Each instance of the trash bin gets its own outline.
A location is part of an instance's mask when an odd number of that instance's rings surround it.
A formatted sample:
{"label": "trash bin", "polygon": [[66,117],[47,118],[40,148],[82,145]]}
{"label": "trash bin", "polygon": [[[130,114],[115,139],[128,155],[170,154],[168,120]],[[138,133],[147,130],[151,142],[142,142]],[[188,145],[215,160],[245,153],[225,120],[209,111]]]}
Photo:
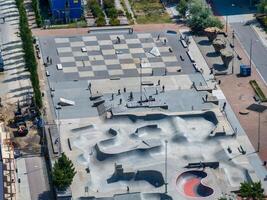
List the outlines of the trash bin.
{"label": "trash bin", "polygon": [[240,65],[240,75],[243,76],[250,76],[251,74],[251,67],[247,65]]}

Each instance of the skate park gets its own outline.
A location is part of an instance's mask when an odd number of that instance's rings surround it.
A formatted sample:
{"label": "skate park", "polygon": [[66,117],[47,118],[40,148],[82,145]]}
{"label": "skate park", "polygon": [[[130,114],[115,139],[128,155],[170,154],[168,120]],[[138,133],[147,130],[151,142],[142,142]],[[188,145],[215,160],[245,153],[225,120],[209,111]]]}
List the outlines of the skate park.
{"label": "skate park", "polygon": [[[179,37],[161,34],[166,39],[177,59],[171,58],[181,66],[181,71],[175,71],[168,69],[167,71],[157,70],[153,71],[153,66],[144,67],[144,71],[136,75],[129,75],[127,70],[121,75],[103,76],[97,72],[93,77],[85,78],[83,72],[79,71],[79,77],[74,76],[72,66],[67,67],[61,71],[56,68],[56,64],[61,61],[66,62],[59,56],[70,54],[64,51],[56,58],[57,53],[48,49],[55,45],[50,38],[41,38],[40,43],[44,59],[48,56],[53,57],[53,64],[47,67],[50,73],[48,89],[51,93],[51,106],[54,110],[54,117],[57,125],[53,131],[57,131],[59,135],[51,136],[55,151],[64,152],[72,160],[77,171],[72,188],[72,195],[74,199],[95,199],[108,200],[127,199],[131,198],[141,200],[160,199],[198,199],[211,200],[221,197],[222,194],[237,190],[241,182],[248,180],[260,180],[258,174],[262,170],[256,171],[253,165],[259,161],[254,156],[254,150],[228,105],[224,96],[209,73],[196,71],[190,60],[186,55],[186,50],[179,42]],[[70,41],[74,50],[78,52],[78,42],[72,38],[64,39],[58,37],[54,40],[60,44],[58,48],[65,48],[65,42]],[[205,66],[203,59],[196,56],[194,60],[198,66]],[[101,44],[108,43],[104,35],[100,37]],[[116,33],[114,37],[120,35],[121,40],[126,33]],[[185,62],[179,60],[180,54],[184,56]],[[85,59],[83,65],[79,69],[87,68]],[[158,33],[151,33],[152,37],[157,37]],[[87,36],[82,36],[84,41],[89,40]],[[133,41],[128,38],[128,46]],[[171,56],[164,52],[160,52],[165,56]],[[145,36],[139,34],[140,40]]]}

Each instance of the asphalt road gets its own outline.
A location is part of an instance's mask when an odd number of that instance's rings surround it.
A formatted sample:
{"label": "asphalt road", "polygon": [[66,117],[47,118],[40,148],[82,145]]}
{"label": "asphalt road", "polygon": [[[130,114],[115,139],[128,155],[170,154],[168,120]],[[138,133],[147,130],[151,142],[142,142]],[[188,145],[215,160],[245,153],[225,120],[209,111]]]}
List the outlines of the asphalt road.
{"label": "asphalt road", "polygon": [[233,23],[231,24],[235,31],[240,41],[248,54],[249,56],[250,52],[250,45],[252,40],[252,60],[256,66],[261,75],[265,81],[266,84],[267,82],[267,47],[263,45],[258,36],[253,29],[253,28],[248,25],[245,25],[241,23]]}
{"label": "asphalt road", "polygon": [[31,196],[31,200],[52,200],[53,198],[51,194],[47,178],[48,177],[47,175],[45,162],[43,157],[28,157],[30,158],[25,158],[25,160],[27,171],[28,178]]}

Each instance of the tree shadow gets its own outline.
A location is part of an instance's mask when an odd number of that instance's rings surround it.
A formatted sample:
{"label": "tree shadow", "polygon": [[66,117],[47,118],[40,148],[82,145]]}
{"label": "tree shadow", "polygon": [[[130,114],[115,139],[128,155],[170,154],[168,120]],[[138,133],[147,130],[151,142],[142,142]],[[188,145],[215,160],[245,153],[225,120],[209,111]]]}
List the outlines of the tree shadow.
{"label": "tree shadow", "polygon": [[228,67],[223,64],[213,64],[214,71],[215,70],[219,72],[223,72],[228,70]]}
{"label": "tree shadow", "polygon": [[215,52],[209,52],[205,55],[208,57],[220,57],[220,54],[219,53],[214,51]]}
{"label": "tree shadow", "polygon": [[10,93],[17,92],[25,90],[30,90],[33,88],[30,86],[25,86],[23,87],[18,88],[14,89],[12,89],[11,88]]}
{"label": "tree shadow", "polygon": [[33,95],[33,92],[31,91],[25,91],[18,94],[12,96],[14,97],[20,97],[28,95]]}
{"label": "tree shadow", "polygon": [[13,82],[14,81],[15,82],[19,80],[23,80],[30,79],[30,75],[21,75],[21,76],[8,79],[4,80],[3,83]]}
{"label": "tree shadow", "polygon": [[51,191],[44,191],[44,192],[38,195],[38,200],[55,200],[54,196],[53,196]]}
{"label": "tree shadow", "polygon": [[212,43],[208,40],[202,40],[198,42],[199,45],[206,46],[210,46]]}

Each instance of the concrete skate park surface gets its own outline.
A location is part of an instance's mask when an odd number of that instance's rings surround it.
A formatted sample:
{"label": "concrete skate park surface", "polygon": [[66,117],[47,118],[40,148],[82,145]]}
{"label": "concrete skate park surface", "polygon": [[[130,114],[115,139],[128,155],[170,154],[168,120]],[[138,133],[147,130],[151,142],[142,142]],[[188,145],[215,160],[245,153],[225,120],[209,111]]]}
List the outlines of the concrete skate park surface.
{"label": "concrete skate park surface", "polygon": [[[61,131],[65,133],[61,135],[62,147],[74,162],[79,175],[74,178],[73,190],[72,190],[74,197],[80,197],[84,190],[84,187],[88,186],[90,196],[101,197],[111,197],[115,194],[125,193],[128,185],[130,192],[138,192],[145,193],[149,191],[152,193],[164,193],[164,156],[165,140],[168,140],[168,195],[174,199],[192,199],[182,188],[186,186],[188,194],[192,191],[200,199],[215,199],[221,195],[221,192],[227,192],[237,188],[242,180],[247,180],[252,169],[248,161],[245,156],[241,156],[237,149],[240,146],[235,137],[231,136],[233,131],[229,125],[218,116],[218,111],[209,111],[196,114],[179,115],[157,114],[138,116],[132,114],[128,115],[113,116],[111,119],[93,117],[77,120],[73,120],[71,125],[67,119],[62,121],[63,125]],[[206,177],[192,173],[187,176],[187,171],[184,167],[191,162],[198,162],[200,161],[219,161],[221,166],[217,169],[205,168]],[[224,127],[225,134],[211,135],[211,133],[220,123],[224,123]],[[202,178],[201,182],[191,182],[197,184],[189,189],[190,183],[183,183],[190,177],[195,178],[199,180]],[[119,176],[115,169],[115,165],[121,165],[123,169]],[[227,151],[227,146],[231,146],[233,151],[230,155]],[[67,142],[68,137],[72,151],[69,148]],[[90,173],[85,172],[84,168],[89,168]]]}
{"label": "concrete skate park surface", "polygon": [[[159,105],[168,105],[168,108],[154,107],[129,107],[130,103],[137,104],[140,99],[140,81],[138,63],[123,63],[115,64],[116,59],[114,53],[110,56],[109,48],[126,48],[124,43],[118,45],[112,42],[118,33],[81,36],[66,38],[59,37],[55,38],[47,37],[39,39],[44,61],[48,55],[54,62],[45,69],[50,72],[47,89],[52,94],[51,107],[56,107],[61,97],[75,102],[74,106],[64,106],[59,110],[54,109],[54,118],[61,123],[59,129],[61,148],[74,163],[77,173],[74,178],[71,188],[74,199],[124,200],[129,199],[143,200],[166,199],[177,199],[181,200],[194,199],[214,200],[219,198],[222,194],[238,189],[240,182],[251,179],[258,180],[255,171],[248,160],[248,156],[240,153],[240,146],[246,139],[235,136],[235,130],[228,121],[225,113],[221,111],[225,98],[216,103],[204,101],[206,96],[214,97],[209,91],[197,91],[191,85],[208,86],[201,73],[196,73],[186,54],[186,49],[181,46],[177,35],[167,35],[161,32],[161,37],[167,37],[167,45],[171,47],[173,52],[168,52],[162,44],[162,40],[158,41],[156,37],[160,33],[139,34],[130,36],[125,33],[120,38],[125,39],[134,62],[137,56],[148,56],[141,52],[141,47],[147,51],[149,45],[156,44],[163,52],[160,64],[169,69],[174,64],[181,64],[182,71],[178,72],[169,71],[162,75],[160,70],[155,70],[155,74],[145,74],[141,79],[149,84],[142,87],[142,99],[146,100],[151,97]],[[197,162],[219,162],[219,167],[215,169],[205,168],[205,170],[197,169],[190,170],[185,168],[190,163]],[[91,54],[84,56],[80,48],[84,46],[95,49],[93,53],[94,58],[90,58]],[[165,176],[165,140],[168,144],[167,153],[167,180]],[[62,61],[63,71],[56,69],[56,64]],[[114,79],[109,78],[115,72],[121,75]],[[219,97],[223,96],[219,90],[212,90]],[[168,195],[165,195],[165,182],[168,183]],[[186,58],[183,63],[178,56],[182,55]],[[97,101],[91,100],[94,95],[99,97]],[[132,92],[133,101],[128,100]],[[104,102],[99,106],[94,105],[98,102]],[[251,153],[250,149],[246,149],[247,145],[242,147]],[[155,58],[148,57],[153,63]],[[105,54],[99,56],[100,50]],[[210,80],[209,86],[215,84]],[[98,49],[98,44],[103,47]],[[91,83],[90,92],[88,87]]]}

